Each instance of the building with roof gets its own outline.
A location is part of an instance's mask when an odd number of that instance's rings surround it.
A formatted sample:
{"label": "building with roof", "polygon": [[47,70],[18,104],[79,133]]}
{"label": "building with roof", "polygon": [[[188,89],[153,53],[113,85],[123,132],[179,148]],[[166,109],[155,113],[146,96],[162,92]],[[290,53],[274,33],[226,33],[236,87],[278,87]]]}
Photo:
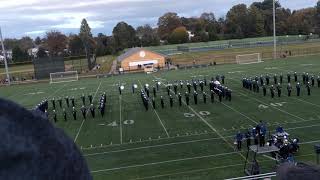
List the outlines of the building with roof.
{"label": "building with roof", "polygon": [[120,56],[117,59],[120,64],[123,71],[149,71],[150,69],[157,68],[162,68],[165,66],[166,56],[143,48],[132,48],[130,49]]}

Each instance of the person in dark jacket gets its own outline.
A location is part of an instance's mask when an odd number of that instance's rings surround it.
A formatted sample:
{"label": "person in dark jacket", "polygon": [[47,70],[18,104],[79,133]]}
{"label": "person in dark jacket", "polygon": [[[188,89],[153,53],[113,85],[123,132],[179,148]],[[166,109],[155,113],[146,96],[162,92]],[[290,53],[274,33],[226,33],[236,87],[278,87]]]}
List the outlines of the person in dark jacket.
{"label": "person in dark jacket", "polygon": [[295,164],[296,163],[292,163],[287,162],[287,163],[281,163],[277,169],[277,179],[282,180],[318,180],[320,176],[320,170],[319,166],[311,165],[303,163],[299,163]]}
{"label": "person in dark jacket", "polygon": [[51,179],[68,180],[72,179],[83,180],[93,180],[88,167],[80,151],[72,139],[71,139],[60,129],[53,126],[52,122],[47,119],[42,111],[34,110],[30,111],[10,101],[0,99],[0,135],[2,139],[0,143],[0,159],[1,163],[0,170],[0,179],[13,180],[36,180]]}
{"label": "person in dark jacket", "polygon": [[240,151],[242,146],[242,142],[243,136],[241,132],[239,131],[236,135],[235,139],[236,139],[237,146],[237,150]]}

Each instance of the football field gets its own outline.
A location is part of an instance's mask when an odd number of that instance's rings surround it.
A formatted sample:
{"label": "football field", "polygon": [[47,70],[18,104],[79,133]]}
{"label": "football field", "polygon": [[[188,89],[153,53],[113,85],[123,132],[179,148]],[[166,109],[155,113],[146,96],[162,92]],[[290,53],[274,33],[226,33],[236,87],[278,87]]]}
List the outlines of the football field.
{"label": "football field", "polygon": [[[192,68],[183,70],[163,71],[151,74],[130,74],[98,79],[83,79],[73,82],[55,84],[43,83],[0,87],[0,96],[14,101],[30,109],[44,99],[49,99],[49,118],[52,111],[50,99],[55,99],[75,96],[78,113],[78,120],[73,120],[71,112],[72,108],[67,108],[63,100],[63,107],[68,111],[68,121],[64,122],[61,107],[57,107],[58,121],[55,125],[65,131],[76,143],[83,153],[89,165],[93,178],[99,180],[114,179],[184,179],[193,180],[220,179],[244,176],[243,169],[246,151],[235,151],[234,142],[235,135],[239,130],[243,133],[257,124],[260,120],[265,122],[269,131],[273,133],[276,127],[280,125],[293,137],[299,138],[301,143],[300,150],[296,155],[297,160],[315,162],[316,157],[313,149],[313,145],[320,142],[320,89],[316,84],[311,89],[311,96],[308,96],[304,85],[300,96],[296,97],[295,83],[293,83],[293,95],[288,97],[286,91],[287,73],[298,72],[300,83],[302,80],[301,73],[306,72],[316,77],[320,75],[320,56],[313,56],[289,58],[255,64],[239,65],[221,65],[202,68]],[[168,95],[165,85],[177,81],[210,79],[223,74],[226,78],[225,86],[232,89],[232,102],[223,100],[220,104],[216,95],[214,104],[210,102],[209,86],[204,86],[208,96],[205,104],[203,98],[198,86],[198,105],[194,104],[192,94],[190,98],[190,105],[186,106],[184,94],[187,90],[185,83],[182,88],[178,85],[178,90],[182,95],[182,107],[179,106],[177,97],[172,90],[170,94],[174,97],[174,105],[170,108]],[[281,97],[270,98],[269,88],[266,98],[262,93],[255,93],[246,89],[242,88],[242,78],[259,76],[267,74],[271,75],[283,73],[284,79]],[[87,120],[83,119],[80,112],[82,102],[80,98],[82,94],[87,95],[92,94],[96,108],[103,91],[107,95],[105,117],[101,117],[98,110],[96,119],[92,119],[89,112]],[[154,87],[157,81],[162,83],[155,99],[157,108],[152,108],[150,103],[148,112],[143,106],[139,90],[146,84]],[[275,163],[269,158],[263,156],[259,158],[259,163],[263,172],[272,172]],[[160,95],[165,99],[165,108],[161,108]],[[138,88],[135,93],[132,93],[132,84],[137,84]],[[120,96],[118,89],[119,85],[125,87]],[[152,87],[149,94],[153,96]]]}

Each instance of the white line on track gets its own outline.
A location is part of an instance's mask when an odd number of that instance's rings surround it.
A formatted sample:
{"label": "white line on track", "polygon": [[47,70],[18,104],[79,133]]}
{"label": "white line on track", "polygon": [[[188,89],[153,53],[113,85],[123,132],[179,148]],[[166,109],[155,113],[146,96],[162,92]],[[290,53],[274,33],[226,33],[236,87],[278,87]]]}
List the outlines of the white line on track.
{"label": "white line on track", "polygon": [[119,126],[120,130],[120,144],[124,143],[123,142],[122,131],[122,111],[121,113],[122,109],[121,103],[122,99],[122,97],[123,96],[119,95],[119,108],[120,116],[119,120],[120,120]]}
{"label": "white line on track", "polygon": [[[75,143],[79,135],[83,125],[85,121],[85,120],[84,118],[81,124],[75,137],[74,141]],[[94,100],[101,86],[102,82],[102,80],[96,90],[95,95],[94,93],[93,100]],[[89,112],[90,111],[87,111],[87,115]]]}
{"label": "white line on track", "polygon": [[[168,138],[169,137],[170,137],[168,132],[160,117],[155,109],[151,106],[151,108],[152,108],[157,117],[165,132]],[[142,84],[139,79],[138,81],[140,85],[142,89],[143,88]],[[151,103],[149,100],[150,106],[151,104]]]}

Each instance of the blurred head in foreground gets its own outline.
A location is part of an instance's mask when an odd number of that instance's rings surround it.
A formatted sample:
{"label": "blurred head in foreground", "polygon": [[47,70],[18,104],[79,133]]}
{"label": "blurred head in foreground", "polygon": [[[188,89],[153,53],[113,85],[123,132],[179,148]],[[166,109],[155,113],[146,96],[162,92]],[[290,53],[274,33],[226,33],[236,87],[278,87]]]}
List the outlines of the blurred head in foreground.
{"label": "blurred head in foreground", "polygon": [[63,131],[55,127],[48,121],[44,115],[39,112],[30,111],[12,102],[0,98],[0,135],[1,139],[0,144],[0,179],[13,180],[26,180],[30,179],[35,180],[51,179],[68,180],[92,180],[91,176],[85,160],[75,144]]}
{"label": "blurred head in foreground", "polygon": [[296,165],[292,163],[285,163],[281,165],[280,166],[277,171],[277,179],[280,180],[319,180],[320,178],[320,169],[318,166],[314,166],[307,164],[303,163],[299,163]]}

